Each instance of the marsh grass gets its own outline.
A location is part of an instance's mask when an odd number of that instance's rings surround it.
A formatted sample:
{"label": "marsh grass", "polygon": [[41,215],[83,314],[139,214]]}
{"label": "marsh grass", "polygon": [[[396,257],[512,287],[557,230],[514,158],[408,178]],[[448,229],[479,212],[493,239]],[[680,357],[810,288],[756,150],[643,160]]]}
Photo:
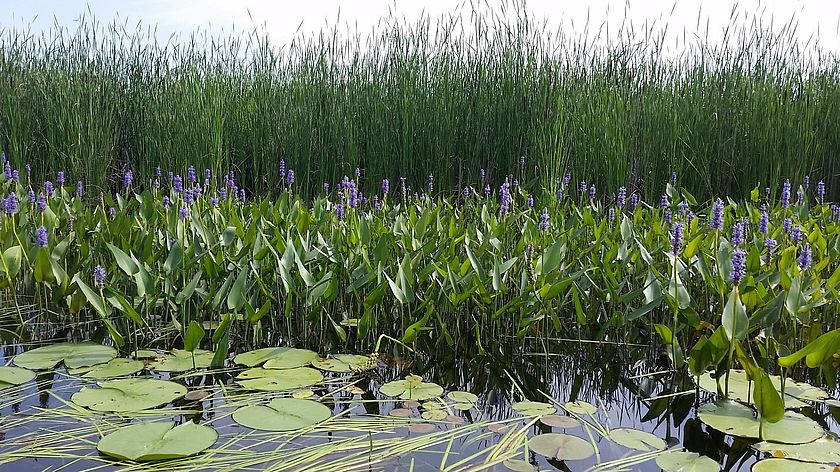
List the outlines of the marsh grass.
{"label": "marsh grass", "polygon": [[198,30],[188,38],[159,42],[152,28],[101,24],[84,17],[75,31],[57,27],[39,37],[23,29],[0,30],[0,144],[18,168],[29,162],[39,174],[71,169],[91,185],[107,186],[119,170],[131,168],[148,178],[156,166],[183,171],[189,163],[221,172],[236,167],[239,179],[254,192],[276,189],[279,159],[298,172],[301,192],[308,195],[358,165],[371,188],[381,179],[405,175],[416,189],[433,173],[438,191],[454,191],[477,180],[478,169],[485,168],[495,177],[519,172],[518,157],[528,156],[524,175],[550,188],[565,169],[590,177],[600,188],[627,185],[649,191],[660,187],[672,170],[679,170],[682,184],[699,197],[717,194],[741,194],[757,182],[777,184],[783,176],[798,180],[807,173],[825,175],[830,193],[840,184],[840,97],[838,56],[797,41],[794,21],[772,30],[762,18],[734,14],[722,44],[705,37],[683,40],[679,54],[665,54],[666,24],[637,28],[625,23],[612,40],[603,41],[608,32],[589,24],[575,31],[555,29],[554,23],[529,15],[518,1],[497,6],[408,22],[395,16],[383,18],[369,34],[334,26],[284,45],[274,45],[262,31],[217,37]]}

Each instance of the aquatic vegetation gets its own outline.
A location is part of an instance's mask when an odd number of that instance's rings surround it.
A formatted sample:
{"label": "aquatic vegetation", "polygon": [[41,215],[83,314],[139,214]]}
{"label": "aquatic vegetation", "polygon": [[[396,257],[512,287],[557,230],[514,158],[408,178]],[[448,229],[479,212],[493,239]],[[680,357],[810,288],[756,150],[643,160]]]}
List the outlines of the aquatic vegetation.
{"label": "aquatic vegetation", "polygon": [[183,458],[197,454],[212,446],[219,439],[216,431],[209,427],[189,422],[178,425],[173,423],[157,422],[130,425],[119,429],[103,437],[97,444],[97,448],[102,454],[123,460],[141,462]]}
{"label": "aquatic vegetation", "polygon": [[260,405],[246,406],[236,410],[231,417],[239,424],[256,430],[273,431],[297,431],[317,424],[331,417],[332,413],[328,407],[315,401],[305,399],[283,398],[272,399],[267,405]]}

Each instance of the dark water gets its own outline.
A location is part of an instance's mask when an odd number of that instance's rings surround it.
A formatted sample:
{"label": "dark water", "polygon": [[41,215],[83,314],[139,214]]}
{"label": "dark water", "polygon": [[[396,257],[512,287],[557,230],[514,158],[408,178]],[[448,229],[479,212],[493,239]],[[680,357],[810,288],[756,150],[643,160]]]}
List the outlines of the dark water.
{"label": "dark water", "polygon": [[[691,379],[674,377],[660,355],[644,345],[550,341],[546,341],[442,350],[433,354],[387,353],[376,370],[358,375],[327,375],[328,379],[341,379],[314,393],[322,395],[353,382],[358,389],[331,395],[333,412],[345,415],[330,422],[331,430],[299,437],[282,433],[254,433],[232,421],[229,415],[236,407],[255,403],[275,395],[268,393],[241,393],[232,382],[237,370],[177,378],[191,389],[206,389],[211,395],[201,403],[181,402],[158,414],[139,418],[74,410],[66,401],[86,383],[62,370],[40,376],[21,388],[0,392],[0,470],[110,470],[123,468],[98,455],[95,446],[100,434],[97,425],[108,428],[141,420],[197,421],[213,426],[221,436],[205,465],[201,458],[157,467],[168,470],[262,470],[326,470],[335,465],[344,470],[440,470],[476,455],[455,470],[475,470],[506,436],[479,426],[484,422],[509,420],[507,432],[524,426],[528,421],[510,408],[518,400],[548,401],[549,397],[560,402],[586,400],[599,408],[592,419],[609,428],[632,428],[650,432],[665,440],[669,447],[697,452],[717,460],[724,470],[748,470],[758,457],[745,440],[733,439],[704,426],[696,417],[695,406],[714,399],[712,395],[702,392],[697,397]],[[379,385],[411,373],[420,375],[427,381],[438,383],[447,391],[468,390],[480,396],[477,408],[461,414],[464,424],[437,424],[433,433],[442,439],[405,452],[392,445],[386,461],[376,452],[365,468],[363,459],[353,468],[339,461],[360,451],[366,441],[377,451],[384,444],[411,444],[423,435],[401,427],[386,428],[372,435],[367,432],[391,421],[374,415],[386,415],[401,404],[377,393]],[[584,471],[600,463],[640,454],[592,433],[599,454],[581,461],[556,462],[531,453],[527,458],[541,470]],[[297,462],[276,452],[302,450],[322,443],[340,444],[351,441],[345,450],[340,448],[317,460]],[[838,431],[837,409],[820,406],[803,412],[831,431]],[[547,432],[565,432],[589,440],[584,428],[560,430],[536,423],[526,429],[529,436]],[[659,471],[653,459],[629,466],[625,470]],[[7,343],[4,365],[17,349]],[[509,470],[500,463],[484,470]],[[375,417],[375,428],[365,423]]]}

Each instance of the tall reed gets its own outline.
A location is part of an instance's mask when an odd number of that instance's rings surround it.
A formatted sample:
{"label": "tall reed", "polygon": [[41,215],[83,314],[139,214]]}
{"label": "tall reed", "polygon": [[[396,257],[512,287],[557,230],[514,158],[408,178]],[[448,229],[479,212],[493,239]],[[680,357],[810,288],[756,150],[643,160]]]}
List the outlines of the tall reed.
{"label": "tall reed", "polygon": [[701,198],[719,194],[740,194],[758,182],[775,186],[785,177],[797,180],[810,173],[825,176],[832,196],[840,183],[840,66],[837,55],[798,43],[792,24],[773,32],[758,21],[734,21],[721,45],[704,38],[685,43],[679,56],[662,53],[666,26],[635,31],[627,26],[613,41],[600,41],[603,32],[588,28],[575,32],[552,29],[551,23],[526,14],[520,4],[505,4],[500,8],[407,23],[395,17],[385,17],[369,35],[333,28],[277,46],[262,32],[218,37],[198,31],[184,41],[159,42],[151,30],[83,21],[74,32],[58,27],[39,37],[19,28],[0,31],[0,144],[15,165],[30,163],[35,171],[49,175],[68,168],[105,187],[124,168],[149,177],[156,166],[178,169],[195,162],[216,171],[236,167],[241,181],[255,193],[276,189],[279,160],[299,170],[300,189],[307,194],[358,166],[367,170],[366,183],[405,175],[414,187],[424,186],[429,174],[434,174],[436,190],[451,191],[478,180],[478,169],[485,168],[495,176],[518,172],[519,156],[527,156],[525,173],[549,189],[565,169],[610,189],[624,184],[651,193],[676,169],[683,185]]}

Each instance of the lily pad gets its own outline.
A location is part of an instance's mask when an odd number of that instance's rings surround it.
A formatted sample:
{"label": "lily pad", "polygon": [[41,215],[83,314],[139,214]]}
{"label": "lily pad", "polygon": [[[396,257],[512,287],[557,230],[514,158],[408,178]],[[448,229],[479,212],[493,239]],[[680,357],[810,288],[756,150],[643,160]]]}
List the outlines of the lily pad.
{"label": "lily pad", "polygon": [[503,462],[503,465],[509,470],[516,472],[535,472],[538,470],[535,466],[524,460],[518,459],[508,459]]}
{"label": "lily pad", "polygon": [[552,415],[556,413],[557,409],[552,405],[547,403],[541,402],[528,401],[527,400],[512,404],[512,409],[526,416],[533,416]]}
{"label": "lily pad", "polygon": [[208,368],[215,354],[211,351],[197,349],[192,353],[188,351],[175,349],[169,354],[165,354],[150,365],[150,368],[160,372],[185,372],[193,369]]}
{"label": "lily pad", "polygon": [[442,421],[448,416],[446,410],[428,410],[421,413],[421,418],[422,418],[428,421]]}
{"label": "lily pad", "polygon": [[724,433],[745,438],[762,439],[772,442],[788,444],[800,444],[812,442],[822,437],[825,433],[821,426],[809,418],[794,412],[787,411],[781,421],[774,423],[765,422],[763,428],[763,438],[759,436],[759,427],[760,423],[752,409],[748,407],[732,401],[721,401],[716,403],[703,405],[698,410],[700,419],[709,426]]}
{"label": "lily pad", "polygon": [[[830,399],[830,395],[823,390],[806,383],[798,382],[788,378],[785,383],[785,408],[801,408],[809,405],[801,400],[817,401],[823,401]],[[751,404],[754,384],[748,381],[745,371],[732,369],[730,373],[729,384],[729,399]],[[699,387],[712,393],[717,393],[718,381],[722,390],[725,384],[724,378],[716,379],[712,377],[710,373],[705,373],[699,377]],[[781,376],[771,375],[770,379],[777,391],[781,392]]]}
{"label": "lily pad", "polygon": [[548,415],[540,417],[540,422],[544,424],[552,427],[563,428],[575,428],[580,426],[580,422],[572,417],[560,415]]}
{"label": "lily pad", "polygon": [[779,458],[770,458],[755,463],[752,468],[752,472],[788,472],[794,470],[798,472],[832,472],[837,469],[832,465],[818,464],[804,462],[800,462],[792,460]]}
{"label": "lily pad", "polygon": [[81,343],[61,343],[40,347],[20,354],[14,357],[14,362],[17,366],[29,369],[38,370],[52,369],[62,362],[69,369],[91,366],[107,362],[117,356],[117,351],[110,347],[91,342]]}
{"label": "lily pad", "polygon": [[813,442],[802,444],[791,445],[766,442],[762,442],[752,445],[756,450],[767,453],[777,458],[783,458],[807,462],[824,463],[829,463],[836,464],[840,463],[840,442],[826,438],[822,438]]}
{"label": "lily pad", "polygon": [[416,423],[407,428],[410,432],[418,434],[424,434],[432,432],[438,428],[434,425],[429,423]]}
{"label": "lily pad", "polygon": [[136,378],[131,378],[98,382],[98,388],[84,387],[78,392],[72,395],[71,400],[78,405],[95,411],[118,412],[138,411],[157,407],[171,402],[185,395],[188,390],[182,385],[174,382],[158,379]]}
{"label": "lily pad", "polygon": [[237,355],[234,359],[235,363],[251,367],[255,367],[261,365],[268,369],[286,369],[305,366],[318,359],[318,355],[314,351],[302,349],[283,347],[274,347],[254,350]]}
{"label": "lily pad", "polygon": [[476,404],[478,400],[478,396],[470,392],[460,391],[452,391],[447,394],[447,398],[452,401],[458,403],[467,403]]}
{"label": "lily pad", "polygon": [[720,467],[716,461],[706,456],[702,456],[694,452],[680,451],[668,451],[660,454],[656,458],[656,464],[665,472],[720,472]]}
{"label": "lily pad", "polygon": [[437,384],[424,382],[418,376],[408,376],[403,380],[396,380],[382,385],[379,390],[382,394],[393,397],[398,397],[404,400],[415,400],[422,401],[437,397],[443,394],[443,388]]}
{"label": "lily pad", "polygon": [[322,382],[324,379],[323,374],[317,370],[307,367],[297,367],[297,368],[277,370],[271,369],[256,368],[247,370],[237,377],[237,382],[243,387],[250,390],[267,391],[281,391],[294,390],[312,386]]}
{"label": "lily pad", "polygon": [[183,458],[197,454],[212,446],[218,440],[218,434],[213,428],[189,422],[176,426],[175,423],[163,422],[149,422],[127,426],[103,437],[97,445],[97,449],[104,454],[119,459],[140,462]]}
{"label": "lily pad", "polygon": [[609,438],[615,442],[627,448],[643,451],[653,451],[664,450],[667,444],[660,438],[648,432],[626,428],[614,429],[609,431]]}
{"label": "lily pad", "polygon": [[312,366],[322,370],[333,372],[342,373],[358,372],[366,369],[371,363],[371,356],[348,354],[337,354],[328,358],[324,358],[316,359],[311,362]]}
{"label": "lily pad", "polygon": [[294,431],[317,424],[331,417],[332,413],[328,407],[318,402],[306,399],[284,398],[276,398],[266,405],[255,405],[239,408],[232,415],[234,421],[243,426],[258,430],[269,431]]}
{"label": "lily pad", "polygon": [[100,379],[126,376],[136,373],[143,369],[145,365],[142,361],[123,358],[116,358],[109,361],[105,364],[101,364],[88,369],[83,378]]}
{"label": "lily pad", "polygon": [[19,385],[33,380],[37,375],[33,372],[23,368],[7,366],[0,366],[0,390]]}
{"label": "lily pad", "polygon": [[578,437],[566,434],[556,433],[545,433],[531,438],[528,442],[528,448],[534,452],[549,458],[555,458],[559,460],[580,460],[585,459],[593,455],[595,451],[590,443]]}
{"label": "lily pad", "polygon": [[597,411],[597,407],[588,402],[582,401],[576,401],[574,402],[568,402],[564,405],[564,409],[569,412],[580,415],[594,415]]}

